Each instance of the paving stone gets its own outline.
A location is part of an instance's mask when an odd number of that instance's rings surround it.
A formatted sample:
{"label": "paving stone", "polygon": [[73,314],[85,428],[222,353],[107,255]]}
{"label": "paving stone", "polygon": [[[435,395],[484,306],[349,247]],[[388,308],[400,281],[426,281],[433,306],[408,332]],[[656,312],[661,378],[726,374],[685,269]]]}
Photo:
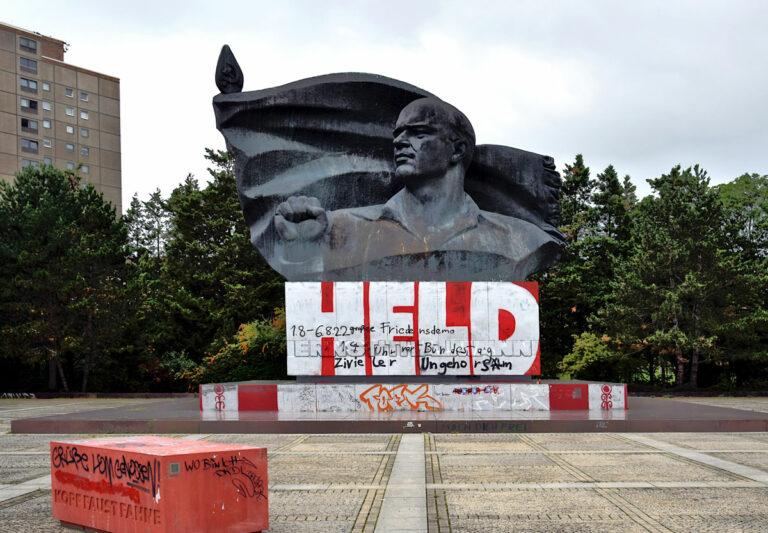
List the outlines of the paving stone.
{"label": "paving stone", "polygon": [[747,434],[739,433],[650,433],[645,435],[652,438],[694,450],[726,450],[730,451],[745,450],[763,450],[768,451],[768,441],[762,441]]}
{"label": "paving stone", "polygon": [[443,483],[485,483],[508,482],[525,482],[532,483],[562,481],[576,481],[575,477],[563,469],[543,454],[510,454],[500,455],[440,455],[440,466],[443,477]]}
{"label": "paving stone", "polygon": [[662,517],[658,520],[666,527],[675,532],[686,533],[693,531],[700,533],[765,533],[768,529],[768,515],[751,513],[746,515],[740,515],[728,514],[716,516],[710,515],[683,515]]}
{"label": "paving stone", "polygon": [[680,460],[661,454],[644,453],[640,454],[579,454],[561,454],[561,458],[583,472],[596,481],[727,481],[735,479],[731,475],[703,466]]}
{"label": "paving stone", "polygon": [[277,532],[346,532],[350,530],[367,492],[363,490],[326,490],[322,491],[292,491],[288,492],[270,491],[270,533]]}
{"label": "paving stone", "polygon": [[376,472],[384,456],[370,455],[350,455],[319,456],[285,455],[275,455],[269,459],[269,478],[270,484],[323,484],[328,483],[351,484],[371,484]]}
{"label": "paving stone", "polygon": [[604,533],[614,531],[620,531],[624,533],[647,533],[646,529],[637,524],[626,519],[609,521],[601,520],[592,520],[575,522],[569,519],[548,519],[544,518],[533,520],[511,520],[507,518],[461,518],[451,517],[451,525],[453,531],[462,533],[517,532],[544,533]]}
{"label": "paving stone", "polygon": [[635,506],[650,515],[656,517],[663,517],[673,515],[737,516],[754,515],[758,517],[768,514],[768,487],[762,488],[686,488],[652,489],[622,489],[617,492],[625,499],[632,502]]}
{"label": "paving stone", "polygon": [[0,483],[9,484],[14,484],[43,476],[50,472],[50,457],[46,454],[44,455],[0,455]]}
{"label": "paving stone", "polygon": [[17,500],[15,505],[0,505],[0,530],[11,532],[37,533],[60,532],[70,531],[60,526],[59,522],[52,518],[50,490],[34,495],[21,501]]}
{"label": "paving stone", "polygon": [[206,441],[214,442],[243,444],[267,448],[268,452],[273,452],[295,440],[300,436],[293,434],[276,435],[262,434],[219,434],[206,437]]}
{"label": "paving stone", "polygon": [[552,516],[561,515],[622,514],[619,509],[591,489],[575,489],[541,490],[533,489],[512,491],[498,490],[466,490],[446,491],[446,498],[450,515],[466,516],[471,515],[487,516],[504,515],[517,515],[522,513],[543,514]]}
{"label": "paving stone", "polygon": [[466,435],[462,438],[457,435],[435,435],[436,450],[442,453],[490,452],[522,452],[535,450],[535,448],[521,439],[516,435]]}
{"label": "paving stone", "polygon": [[531,434],[526,436],[527,439],[539,446],[547,450],[554,451],[588,451],[592,450],[601,451],[623,451],[642,450],[642,446],[615,437],[611,434],[606,433],[590,434],[556,433],[558,434]]}
{"label": "paving stone", "polygon": [[0,436],[0,455],[5,452],[30,451],[37,451],[41,452],[49,450],[49,444],[51,440],[78,440],[91,437],[90,436],[81,434],[60,434],[56,435],[38,434],[9,434]]}
{"label": "paving stone", "polygon": [[313,452],[317,453],[330,452],[345,452],[349,453],[370,452],[381,452],[385,451],[389,440],[375,443],[359,442],[333,443],[311,443],[303,442],[291,448],[292,452]]}
{"label": "paving stone", "polygon": [[308,444],[337,444],[341,445],[350,444],[381,444],[385,446],[388,444],[392,435],[390,434],[324,434],[320,435],[310,435],[302,442]]}
{"label": "paving stone", "polygon": [[764,452],[748,453],[740,453],[736,452],[732,453],[710,453],[706,454],[729,461],[762,470],[768,472],[768,451]]}

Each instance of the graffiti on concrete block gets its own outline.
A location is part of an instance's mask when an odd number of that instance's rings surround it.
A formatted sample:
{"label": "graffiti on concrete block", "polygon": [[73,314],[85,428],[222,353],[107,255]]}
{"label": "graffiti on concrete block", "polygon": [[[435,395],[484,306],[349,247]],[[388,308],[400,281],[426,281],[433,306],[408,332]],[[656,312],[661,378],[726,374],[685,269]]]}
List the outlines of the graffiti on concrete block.
{"label": "graffiti on concrete block", "polygon": [[359,396],[359,400],[373,412],[383,412],[399,410],[422,410],[433,411],[443,409],[442,403],[430,394],[430,388],[429,384],[411,385],[403,384],[390,386],[377,384],[365,389]]}
{"label": "graffiti on concrete block", "polygon": [[9,392],[0,393],[0,399],[34,399],[37,397],[32,393],[27,393]]}

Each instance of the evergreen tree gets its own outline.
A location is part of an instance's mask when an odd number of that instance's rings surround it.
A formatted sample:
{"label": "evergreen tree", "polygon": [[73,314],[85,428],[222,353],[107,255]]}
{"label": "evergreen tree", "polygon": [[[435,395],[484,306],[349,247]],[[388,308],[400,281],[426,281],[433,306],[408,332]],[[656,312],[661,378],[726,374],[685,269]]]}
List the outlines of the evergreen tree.
{"label": "evergreen tree", "polygon": [[683,385],[687,370],[690,384],[697,386],[700,361],[715,356],[717,335],[727,311],[735,311],[732,288],[738,276],[731,262],[723,260],[721,252],[726,248],[723,229],[724,213],[716,191],[710,188],[706,172],[697,166],[683,170],[677,165],[670,173],[648,181],[657,195],[643,198],[634,213],[630,255],[618,268],[616,280],[612,284],[612,302],[604,308],[599,319],[604,329],[621,349],[646,353],[651,367],[655,368],[657,357],[662,363],[668,360],[674,365],[677,385]]}
{"label": "evergreen tree", "polygon": [[191,174],[163,203],[169,214],[169,227],[161,269],[157,277],[152,274],[142,277],[139,283],[143,302],[141,316],[150,352],[161,359],[166,355],[199,363],[204,355],[218,349],[219,344],[229,341],[240,325],[257,319],[270,317],[275,308],[282,305],[283,295],[281,278],[269,267],[250,243],[250,232],[245,224],[238,198],[231,154],[207,150],[206,158],[213,164],[209,171],[213,178],[203,189]]}
{"label": "evergreen tree", "polygon": [[0,331],[2,354],[27,367],[39,368],[40,363],[48,363],[48,388],[57,389],[59,378],[65,391],[70,389],[69,369],[80,370],[82,390],[87,390],[92,371],[107,360],[114,339],[118,339],[123,317],[122,307],[125,278],[126,228],[109,203],[90,185],[81,186],[80,177],[45,165],[41,168],[28,167],[18,174],[14,184],[0,184],[0,312],[4,318]]}

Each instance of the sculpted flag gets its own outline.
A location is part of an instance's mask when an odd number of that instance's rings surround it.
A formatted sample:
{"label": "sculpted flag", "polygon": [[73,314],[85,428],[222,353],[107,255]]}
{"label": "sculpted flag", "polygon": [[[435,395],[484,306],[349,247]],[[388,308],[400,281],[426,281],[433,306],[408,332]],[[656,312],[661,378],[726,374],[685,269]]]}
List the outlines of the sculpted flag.
{"label": "sculpted flag", "polygon": [[[242,73],[226,47],[217,70],[217,83],[222,93],[213,98],[217,127],[224,135],[228,150],[234,154],[239,194],[253,243],[276,270],[285,273],[273,258],[276,246],[274,232],[269,231],[277,205],[289,196],[313,196],[327,211],[383,204],[402,188],[403,184],[395,177],[393,155],[393,129],[399,113],[409,102],[433,95],[415,86],[379,75],[356,73],[333,74],[305,79],[277,87],[242,93]],[[517,218],[536,225],[558,243],[563,236],[557,231],[558,197],[561,180],[550,157],[506,146],[478,145],[465,178],[465,190],[481,210]]]}

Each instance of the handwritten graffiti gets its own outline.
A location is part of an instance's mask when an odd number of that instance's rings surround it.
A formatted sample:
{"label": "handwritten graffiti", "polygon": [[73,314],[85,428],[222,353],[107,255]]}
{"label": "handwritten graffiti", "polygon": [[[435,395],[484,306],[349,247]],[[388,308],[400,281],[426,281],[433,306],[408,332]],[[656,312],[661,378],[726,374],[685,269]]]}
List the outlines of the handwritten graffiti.
{"label": "handwritten graffiti", "polygon": [[224,388],[221,384],[217,384],[214,386],[215,400],[215,409],[218,411],[224,411],[226,406],[224,392]]}
{"label": "handwritten graffiti", "polygon": [[156,459],[143,462],[133,459],[127,459],[123,454],[119,458],[96,453],[92,455],[93,462],[92,466],[94,472],[105,476],[110,485],[114,479],[125,479],[127,485],[151,494],[155,500],[159,498],[160,462]]}
{"label": "handwritten graffiti", "polygon": [[442,403],[429,394],[430,389],[428,384],[421,384],[412,389],[406,383],[389,387],[378,384],[370,387],[359,395],[359,399],[372,411],[417,410],[423,409],[431,411],[444,409]]}
{"label": "handwritten graffiti", "polygon": [[87,453],[79,453],[77,446],[55,446],[51,451],[51,460],[53,468],[61,468],[72,464],[76,470],[82,470],[89,473],[89,457]]}
{"label": "handwritten graffiti", "polygon": [[512,397],[510,407],[513,410],[531,410],[538,409],[549,410],[548,404],[543,401],[540,395],[534,392],[534,393],[529,394],[523,391],[518,391],[519,398]]}
{"label": "handwritten graffiti", "polygon": [[264,483],[262,478],[258,473],[258,466],[245,457],[232,456],[228,457],[214,457],[184,461],[185,472],[204,471],[213,471],[217,477],[230,477],[238,494],[248,498],[266,498]]}
{"label": "handwritten graffiti", "polygon": [[455,387],[453,390],[453,394],[460,395],[493,394],[499,394],[500,390],[498,385],[488,385],[484,386],[477,386]]}
{"label": "handwritten graffiti", "polygon": [[36,397],[33,393],[0,393],[0,399],[35,399]]}
{"label": "handwritten graffiti", "polygon": [[601,409],[609,410],[613,408],[612,394],[612,390],[611,386],[607,385],[603,385],[601,388]]}
{"label": "handwritten graffiti", "polygon": [[[142,462],[135,459],[126,459],[125,455],[115,456],[105,455],[97,453],[80,452],[76,446],[54,446],[51,451],[51,464],[54,469],[66,468],[71,466],[77,471],[90,472],[104,477],[108,485],[113,486],[113,480],[125,480],[127,486],[150,494],[157,500],[159,496],[160,466],[159,460]],[[72,482],[74,478],[66,478]]]}

